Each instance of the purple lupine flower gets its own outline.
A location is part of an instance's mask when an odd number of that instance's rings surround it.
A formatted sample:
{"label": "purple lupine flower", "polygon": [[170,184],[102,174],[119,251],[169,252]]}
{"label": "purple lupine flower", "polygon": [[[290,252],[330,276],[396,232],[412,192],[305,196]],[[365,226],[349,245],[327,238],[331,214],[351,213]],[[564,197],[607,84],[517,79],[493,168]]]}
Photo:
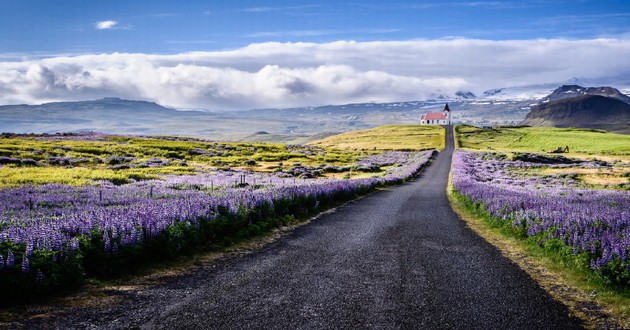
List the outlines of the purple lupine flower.
{"label": "purple lupine flower", "polygon": [[[223,210],[232,215],[257,209],[264,205],[274,208],[286,201],[296,203],[302,200],[312,201],[317,207],[321,200],[333,199],[340,195],[352,194],[362,189],[372,189],[378,185],[400,182],[414,175],[431,157],[431,152],[388,154],[371,158],[371,163],[402,165],[391,167],[383,177],[346,180],[332,179],[287,180],[276,174],[216,171],[197,175],[165,176],[160,180],[116,186],[108,182],[99,182],[97,186],[72,187],[56,184],[0,189],[0,222],[5,214],[11,214],[10,224],[0,229],[0,241],[26,245],[25,255],[29,258],[36,249],[52,252],[52,262],[61,262],[68,259],[79,248],[78,237],[91,238],[94,228],[99,228],[103,234],[104,250],[109,251],[128,245],[141,244],[148,238],[159,236],[161,232],[178,222],[186,223],[193,227],[199,226],[199,219],[213,220]],[[232,187],[236,175],[242,175],[245,181],[256,185],[241,188]],[[9,251],[5,265],[13,267],[14,257]],[[36,212],[32,212],[30,204],[39,206]]]}
{"label": "purple lupine flower", "polygon": [[26,256],[31,256],[33,252],[33,242],[31,241],[27,241],[25,253]]}
{"label": "purple lupine flower", "polygon": [[15,260],[14,259],[14,255],[12,251],[10,249],[7,253],[6,268],[13,268]]}
{"label": "purple lupine flower", "polygon": [[[523,226],[529,236],[539,236],[542,240],[557,239],[572,248],[574,254],[587,253],[591,256],[590,265],[594,270],[605,266],[618,257],[630,270],[630,264],[627,263],[630,247],[630,194],[623,191],[587,189],[583,187],[574,179],[559,175],[523,175],[523,170],[547,167],[564,168],[568,165],[554,165],[499,159],[491,154],[457,151],[453,158],[453,187],[476,203],[483,205],[493,218],[509,221],[514,226]],[[582,163],[579,167],[598,168],[596,163]]]}
{"label": "purple lupine flower", "polygon": [[21,267],[22,272],[24,273],[28,273],[30,269],[30,265],[29,260],[27,256],[24,256]]}

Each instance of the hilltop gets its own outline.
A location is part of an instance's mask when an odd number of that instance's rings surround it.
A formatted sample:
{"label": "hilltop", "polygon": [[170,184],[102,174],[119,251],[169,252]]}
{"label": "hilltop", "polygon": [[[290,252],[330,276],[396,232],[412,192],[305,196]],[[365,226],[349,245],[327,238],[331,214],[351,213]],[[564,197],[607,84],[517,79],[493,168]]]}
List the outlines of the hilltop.
{"label": "hilltop", "polygon": [[630,104],[630,97],[624,94],[617,89],[609,86],[595,87],[584,87],[577,85],[562,85],[547,96],[542,99],[541,103],[556,101],[573,98],[586,95],[596,95],[616,99]]}
{"label": "hilltop", "polygon": [[311,145],[322,147],[345,149],[386,150],[415,150],[438,149],[444,148],[444,128],[436,125],[425,126],[415,125],[392,125],[390,126],[382,126],[364,130],[359,130],[347,132],[327,137],[323,139],[311,142]]}
{"label": "hilltop", "polygon": [[597,87],[585,88],[575,85],[564,85],[555,90],[539,103],[533,106],[521,124],[532,126],[575,127],[603,129],[611,132],[630,133],[630,98],[616,89],[609,87]]}

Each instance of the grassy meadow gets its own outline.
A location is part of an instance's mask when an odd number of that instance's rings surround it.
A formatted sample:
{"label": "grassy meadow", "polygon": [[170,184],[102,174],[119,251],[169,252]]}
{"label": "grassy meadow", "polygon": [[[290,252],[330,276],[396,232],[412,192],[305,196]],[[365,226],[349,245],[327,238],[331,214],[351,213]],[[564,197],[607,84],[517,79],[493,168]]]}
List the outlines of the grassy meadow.
{"label": "grassy meadow", "polygon": [[255,172],[270,172],[289,169],[297,164],[307,167],[315,167],[323,164],[342,167],[354,163],[359,157],[374,153],[339,149],[335,150],[312,146],[302,146],[267,143],[219,142],[201,140],[192,138],[119,136],[96,135],[80,136],[68,134],[48,136],[6,135],[0,136],[0,188],[20,186],[26,184],[40,184],[55,183],[78,186],[88,184],[94,181],[105,180],[118,185],[140,180],[157,179],[160,175],[177,174],[193,174],[216,169],[245,169]]}
{"label": "grassy meadow", "polygon": [[570,151],[567,155],[620,156],[630,156],[630,135],[610,133],[599,130],[572,128],[532,127],[503,127],[492,129],[485,129],[464,125],[454,127],[458,143],[461,148],[469,149],[528,152],[546,153],[561,147],[569,146]]}
{"label": "grassy meadow", "polygon": [[78,186],[101,180],[109,181],[115,184],[126,184],[134,181],[156,179],[161,175],[178,174],[193,174],[216,169],[241,169],[258,172],[290,171],[292,167],[299,166],[314,168],[325,166],[336,166],[339,170],[323,175],[339,177],[363,177],[373,175],[351,170],[351,166],[358,158],[388,150],[422,150],[443,148],[444,130],[438,126],[405,125],[401,126],[387,126],[335,135],[313,142],[309,145],[291,145],[275,143],[235,142],[221,142],[179,137],[148,137],[93,134],[89,135],[63,134],[42,136],[5,134],[0,137],[0,188],[32,184],[36,185],[54,183]]}
{"label": "grassy meadow", "polygon": [[561,168],[537,168],[522,170],[522,175],[537,176],[550,176],[559,175],[570,176],[582,183],[584,187],[600,189],[613,188],[626,188],[630,178],[630,135],[611,133],[599,130],[572,128],[535,127],[503,127],[492,129],[482,129],[475,126],[455,126],[455,132],[459,147],[465,149],[505,153],[511,158],[517,157],[521,153],[535,153],[549,156],[554,154],[548,153],[559,147],[569,146],[569,153],[558,154],[567,157],[588,160],[598,160],[607,162],[616,165],[605,169],[597,168],[584,168],[578,165]]}
{"label": "grassy meadow", "polygon": [[310,143],[310,145],[322,147],[350,150],[417,150],[440,149],[444,148],[444,129],[439,126],[399,125],[394,125],[390,126],[384,126],[363,130],[352,131],[332,136],[316,141]]}

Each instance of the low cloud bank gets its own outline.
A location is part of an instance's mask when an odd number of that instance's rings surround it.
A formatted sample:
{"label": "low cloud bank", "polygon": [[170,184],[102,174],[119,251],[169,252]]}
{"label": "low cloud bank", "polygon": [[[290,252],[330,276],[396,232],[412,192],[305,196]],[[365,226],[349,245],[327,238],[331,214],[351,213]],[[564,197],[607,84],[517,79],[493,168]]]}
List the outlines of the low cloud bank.
{"label": "low cloud bank", "polygon": [[377,42],[340,41],[331,43],[259,43],[231,51],[194,52],[170,55],[134,54],[113,54],[54,57],[32,60],[0,62],[0,104],[36,103],[93,99],[110,96],[154,101],[164,105],[181,108],[200,108],[214,110],[229,110],[274,107],[287,107],[374,101],[379,102],[416,100],[468,90],[478,92],[491,88],[560,81],[573,77],[595,78],[630,74],[630,64],[627,60],[630,49],[630,40],[621,39],[497,41],[464,39]]}

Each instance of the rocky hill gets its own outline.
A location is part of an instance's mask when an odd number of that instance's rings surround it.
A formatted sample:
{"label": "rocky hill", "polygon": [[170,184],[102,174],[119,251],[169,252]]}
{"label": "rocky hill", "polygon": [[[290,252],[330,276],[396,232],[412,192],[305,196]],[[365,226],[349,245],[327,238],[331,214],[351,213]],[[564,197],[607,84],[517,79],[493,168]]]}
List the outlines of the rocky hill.
{"label": "rocky hill", "polygon": [[[618,97],[610,97],[598,95],[582,95],[570,97],[561,97],[562,93],[558,90],[566,90],[564,85],[549,96],[550,101],[545,102],[532,106],[530,112],[526,117],[522,124],[526,125],[535,126],[578,127],[602,129],[615,132],[630,133],[630,104],[620,100],[628,97],[622,94]],[[556,100],[550,100],[555,97],[560,97]],[[601,91],[600,87],[596,89]]]}
{"label": "rocky hill", "polygon": [[615,88],[607,86],[599,87],[582,87],[578,85],[563,85],[541,100],[541,102],[550,102],[573,98],[585,95],[597,95],[616,99],[624,102],[630,104],[630,97],[622,93]]}

